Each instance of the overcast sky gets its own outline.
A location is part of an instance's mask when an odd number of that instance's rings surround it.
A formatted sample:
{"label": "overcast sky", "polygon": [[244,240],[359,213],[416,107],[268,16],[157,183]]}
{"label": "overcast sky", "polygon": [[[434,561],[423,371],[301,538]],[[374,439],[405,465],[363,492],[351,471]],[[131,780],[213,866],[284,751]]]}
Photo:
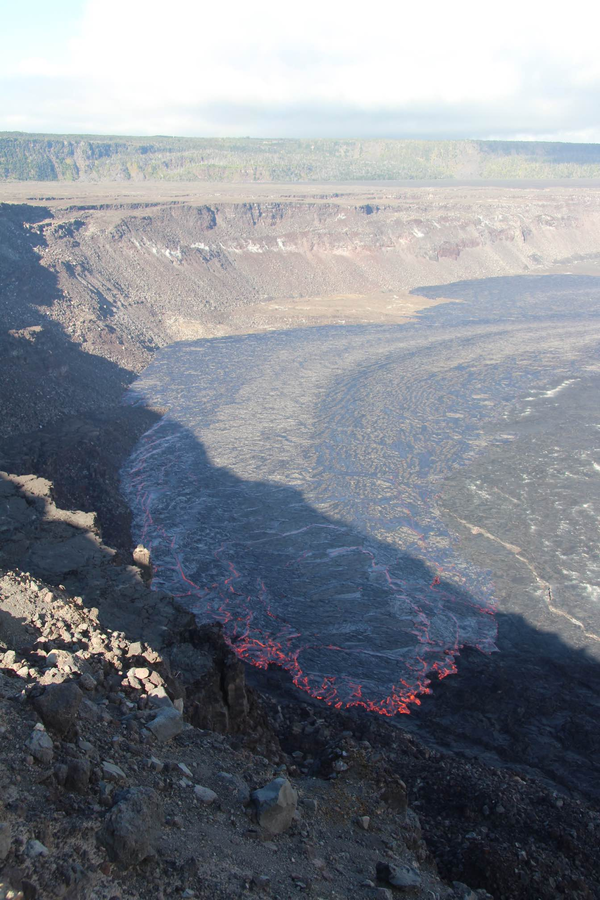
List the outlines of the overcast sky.
{"label": "overcast sky", "polygon": [[555,4],[548,0],[503,0],[491,4],[480,0],[300,0],[54,0],[1,0],[0,130],[70,133],[278,137],[365,137],[495,138],[600,141],[600,7],[589,0]]}

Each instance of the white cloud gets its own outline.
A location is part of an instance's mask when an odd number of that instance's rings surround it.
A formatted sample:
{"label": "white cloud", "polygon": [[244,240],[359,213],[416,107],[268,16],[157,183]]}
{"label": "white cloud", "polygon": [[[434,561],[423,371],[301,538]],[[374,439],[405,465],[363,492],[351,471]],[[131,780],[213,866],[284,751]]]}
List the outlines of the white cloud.
{"label": "white cloud", "polygon": [[414,134],[483,137],[489,135],[599,133],[600,66],[597,61],[597,37],[600,14],[593,5],[577,0],[559,17],[547,2],[506,0],[501,6],[466,0],[435,0],[427,4],[373,0],[368,4],[354,0],[306,0],[301,5],[270,1],[220,3],[191,0],[89,0],[79,31],[60,58],[23,59],[9,76],[0,99],[0,127],[7,127],[17,114],[29,123],[27,129],[136,133],[238,134],[315,136],[332,134],[329,123],[337,123],[339,134],[400,136]]}

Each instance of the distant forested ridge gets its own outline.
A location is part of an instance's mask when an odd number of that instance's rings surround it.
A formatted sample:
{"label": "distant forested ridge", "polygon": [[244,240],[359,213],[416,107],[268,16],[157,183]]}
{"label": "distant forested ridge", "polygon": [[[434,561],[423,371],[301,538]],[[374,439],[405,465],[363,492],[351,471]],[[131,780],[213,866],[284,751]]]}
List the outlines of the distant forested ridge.
{"label": "distant forested ridge", "polygon": [[233,139],[158,137],[125,137],[77,135],[40,135],[0,132],[0,181],[86,181],[93,182],[126,180],[147,181],[338,182],[342,181],[459,179],[468,180],[600,178],[600,144],[492,141],[358,140]]}

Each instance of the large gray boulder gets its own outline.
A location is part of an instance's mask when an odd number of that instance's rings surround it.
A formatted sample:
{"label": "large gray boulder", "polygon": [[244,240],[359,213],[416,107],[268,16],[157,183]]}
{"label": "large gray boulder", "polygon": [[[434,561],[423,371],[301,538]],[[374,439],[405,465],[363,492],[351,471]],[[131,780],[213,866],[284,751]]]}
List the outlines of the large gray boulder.
{"label": "large gray boulder", "polygon": [[181,732],[184,727],[184,723],[182,713],[172,707],[160,709],[154,719],[147,724],[147,728],[155,737],[159,741],[164,742],[169,740]]}
{"label": "large gray boulder", "polygon": [[148,857],[155,855],[164,817],[162,803],[157,793],[152,788],[136,787],[117,793],[117,802],[109,812],[98,835],[98,840],[106,849],[110,858],[124,868],[138,864]]}
{"label": "large gray boulder", "polygon": [[35,699],[34,704],[46,727],[52,729],[59,734],[63,735],[67,733],[75,721],[83,698],[83,693],[74,682],[64,682],[66,683],[48,685],[40,696]]}
{"label": "large gray boulder", "polygon": [[278,834],[284,832],[291,825],[297,806],[298,794],[287,779],[280,777],[272,781],[261,789],[254,791],[251,795],[251,802],[256,819],[261,828],[272,834]]}

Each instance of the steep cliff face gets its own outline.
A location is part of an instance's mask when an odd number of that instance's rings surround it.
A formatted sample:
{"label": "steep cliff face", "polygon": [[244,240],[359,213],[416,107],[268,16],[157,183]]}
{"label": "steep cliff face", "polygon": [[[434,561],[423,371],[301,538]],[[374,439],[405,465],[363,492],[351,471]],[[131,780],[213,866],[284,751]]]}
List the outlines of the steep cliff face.
{"label": "steep cliff face", "polygon": [[[418,287],[491,276],[537,272],[560,261],[597,256],[600,245],[600,191],[420,190],[363,194],[240,202],[89,203],[77,204],[49,200],[45,205],[3,205],[0,209],[0,307],[3,379],[15,389],[2,392],[3,433],[18,433],[43,428],[58,417],[111,406],[127,382],[148,363],[154,349],[173,341],[229,333],[240,310],[251,311],[236,330],[283,327],[268,315],[280,302],[302,297],[309,312],[316,299],[336,295],[342,315],[350,295],[362,321],[370,321],[368,297],[376,293],[391,300]],[[260,303],[263,315],[259,324],[253,323],[251,312]],[[338,321],[319,314],[309,322]]]}
{"label": "steep cliff face", "polygon": [[307,139],[194,138],[69,135],[39,135],[16,132],[0,133],[0,180],[82,181],[86,182],[141,181],[296,182],[370,181],[383,179],[522,178],[597,178],[600,174],[600,148],[598,144],[584,144],[520,141],[357,139]]}
{"label": "steep cliff face", "polygon": [[596,254],[600,245],[600,194],[562,191],[427,191],[411,191],[379,203],[342,200],[193,204],[159,204],[141,208],[53,208],[51,217],[23,227],[36,242],[40,263],[56,282],[57,292],[47,312],[81,348],[137,371],[145,364],[154,348],[176,340],[225,332],[232,311],[258,302],[339,294],[367,295],[374,292],[405,292],[424,284],[440,284],[465,279],[539,271],[561,260]]}

